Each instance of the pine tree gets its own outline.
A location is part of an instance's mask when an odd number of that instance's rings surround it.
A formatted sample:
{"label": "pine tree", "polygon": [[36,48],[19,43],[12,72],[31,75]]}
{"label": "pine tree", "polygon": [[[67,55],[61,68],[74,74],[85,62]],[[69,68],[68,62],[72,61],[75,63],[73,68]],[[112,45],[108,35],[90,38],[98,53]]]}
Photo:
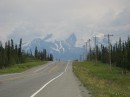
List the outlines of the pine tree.
{"label": "pine tree", "polygon": [[46,60],[47,58],[47,54],[46,49],[43,49],[43,60]]}
{"label": "pine tree", "polygon": [[130,71],[130,38],[128,36],[128,40],[126,45],[127,51],[127,67]]}
{"label": "pine tree", "polygon": [[38,54],[37,45],[35,48],[35,59],[38,59]]}
{"label": "pine tree", "polygon": [[49,61],[53,61],[53,56],[54,55],[50,54]]}
{"label": "pine tree", "polygon": [[3,55],[3,48],[1,40],[0,43],[0,68],[4,67],[3,66],[3,57],[2,59]]}
{"label": "pine tree", "polygon": [[33,58],[35,57],[35,59],[43,60],[44,61],[49,60],[53,60],[53,55],[51,54],[47,54],[46,49],[43,49],[43,51],[38,51],[37,46],[35,49],[35,55],[34,57],[31,50],[29,51],[31,52],[27,52],[27,53],[22,50],[22,39],[20,39],[20,42],[18,46],[16,43],[14,47],[14,44],[13,39],[10,40],[6,42],[5,43],[5,47],[2,46],[2,42],[0,40],[0,68],[5,68],[11,65],[13,65],[17,63],[23,63],[27,61],[28,61],[29,58]]}
{"label": "pine tree", "polygon": [[21,63],[22,59],[22,39],[20,39],[19,48],[18,53],[19,63]]}
{"label": "pine tree", "polygon": [[10,54],[10,64],[12,65],[16,63],[15,56],[14,52],[15,54],[14,50],[14,46],[13,39],[11,39],[11,43]]}

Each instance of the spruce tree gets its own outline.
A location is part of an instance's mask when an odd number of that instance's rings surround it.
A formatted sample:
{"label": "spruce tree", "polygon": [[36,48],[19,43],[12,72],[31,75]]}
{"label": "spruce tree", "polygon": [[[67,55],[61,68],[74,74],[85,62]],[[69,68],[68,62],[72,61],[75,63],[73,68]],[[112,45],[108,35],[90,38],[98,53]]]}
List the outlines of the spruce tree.
{"label": "spruce tree", "polygon": [[35,48],[35,59],[38,59],[38,54],[37,45]]}

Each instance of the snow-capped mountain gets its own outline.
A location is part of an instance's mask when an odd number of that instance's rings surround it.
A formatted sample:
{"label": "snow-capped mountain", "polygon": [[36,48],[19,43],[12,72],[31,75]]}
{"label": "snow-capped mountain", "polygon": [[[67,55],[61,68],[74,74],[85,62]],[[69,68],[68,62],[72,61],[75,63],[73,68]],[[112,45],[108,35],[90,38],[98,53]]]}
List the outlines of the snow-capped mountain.
{"label": "snow-capped mountain", "polygon": [[57,40],[53,41],[48,41],[52,36],[53,35],[48,35],[44,38],[43,39],[37,38],[28,43],[23,44],[23,49],[26,51],[30,51],[30,48],[34,54],[35,48],[37,45],[38,50],[41,51],[44,49],[46,49],[48,53],[52,53],[53,54],[55,59],[70,60],[80,59],[79,58],[79,57],[83,52],[83,48],[79,47],[77,47],[75,46],[77,41],[77,38],[75,34],[71,34],[66,40],[60,41]]}

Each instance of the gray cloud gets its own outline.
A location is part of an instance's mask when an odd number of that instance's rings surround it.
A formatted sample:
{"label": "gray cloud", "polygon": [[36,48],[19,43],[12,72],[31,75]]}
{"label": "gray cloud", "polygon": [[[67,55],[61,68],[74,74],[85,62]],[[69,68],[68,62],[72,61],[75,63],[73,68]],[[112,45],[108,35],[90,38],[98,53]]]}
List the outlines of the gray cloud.
{"label": "gray cloud", "polygon": [[1,35],[0,38],[3,42],[10,38],[14,38],[16,41],[20,39],[18,38],[23,38],[24,41],[29,41],[37,37],[44,37],[49,34],[53,34],[53,40],[58,39],[64,39],[72,33],[74,32],[78,37],[79,42],[81,40],[85,41],[92,36],[97,35],[101,33],[105,34],[112,33],[119,36],[123,33],[124,37],[125,37],[130,34],[130,1],[128,0],[95,0],[43,0],[10,0],[12,1],[6,0],[1,0],[0,3],[0,31]]}

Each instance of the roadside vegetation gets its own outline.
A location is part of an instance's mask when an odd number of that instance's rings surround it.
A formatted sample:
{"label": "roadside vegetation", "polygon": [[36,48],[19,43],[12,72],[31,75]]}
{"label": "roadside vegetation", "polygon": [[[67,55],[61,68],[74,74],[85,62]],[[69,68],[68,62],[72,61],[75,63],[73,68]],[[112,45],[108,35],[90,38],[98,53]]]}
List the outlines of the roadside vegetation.
{"label": "roadside vegetation", "polygon": [[46,63],[48,63],[46,61],[42,62],[44,61],[40,61],[32,60],[34,61],[24,63],[18,64],[13,65],[6,68],[0,69],[0,74],[13,73],[17,73],[22,72],[33,67],[45,64]]}
{"label": "roadside vegetation", "polygon": [[43,48],[42,52],[41,50],[40,52],[37,47],[36,45],[35,50],[33,53],[30,48],[30,51],[26,51],[22,50],[22,40],[21,38],[19,44],[15,44],[12,38],[11,40],[10,40],[6,42],[5,41],[4,47],[1,41],[0,42],[0,74],[6,73],[10,73],[19,72],[23,71],[35,66],[40,65],[41,65],[47,61],[53,61],[53,55],[48,53],[47,53],[46,49]]}
{"label": "roadside vegetation", "polygon": [[126,74],[127,72],[125,71],[130,70],[130,37],[127,37],[129,38],[125,41],[122,41],[120,37],[119,41],[112,45],[109,42],[109,47],[105,46],[101,44],[101,46],[98,46],[98,44],[95,45],[95,48],[91,49],[93,48],[89,48],[88,54],[87,55],[87,59],[84,60],[94,61],[92,60],[99,61],[100,61],[104,63],[108,63],[110,64],[110,68],[111,70],[111,65],[116,66],[122,68],[122,74]]}
{"label": "roadside vegetation", "polygon": [[98,61],[96,65],[95,62],[89,61],[85,62],[73,62],[73,70],[75,74],[83,84],[90,92],[92,96],[93,97],[130,97],[130,73],[128,70],[126,75],[122,74],[122,69],[118,67],[114,67],[113,65],[111,72],[108,68],[109,68],[109,65],[104,63],[99,62]]}

